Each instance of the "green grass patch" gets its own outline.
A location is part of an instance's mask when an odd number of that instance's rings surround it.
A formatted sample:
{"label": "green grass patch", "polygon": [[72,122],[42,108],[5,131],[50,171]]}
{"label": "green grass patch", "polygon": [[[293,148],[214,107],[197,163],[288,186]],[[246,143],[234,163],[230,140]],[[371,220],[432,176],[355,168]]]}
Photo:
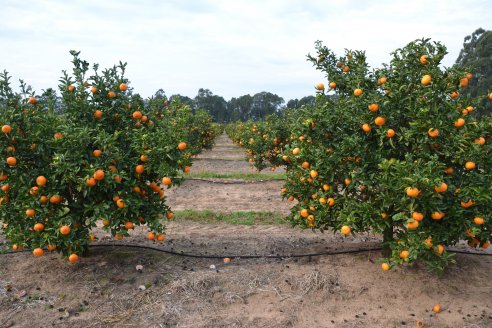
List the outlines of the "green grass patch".
{"label": "green grass patch", "polygon": [[242,211],[227,213],[216,212],[209,210],[198,211],[194,210],[183,210],[175,212],[174,220],[179,222],[183,221],[187,221],[203,223],[221,223],[241,225],[285,225],[289,223],[285,215],[275,212],[265,212]]}
{"label": "green grass patch", "polygon": [[182,177],[187,178],[212,179],[227,179],[250,180],[254,181],[259,180],[286,180],[286,173],[272,173],[250,172],[240,172],[222,173],[203,171],[205,172],[192,172]]}

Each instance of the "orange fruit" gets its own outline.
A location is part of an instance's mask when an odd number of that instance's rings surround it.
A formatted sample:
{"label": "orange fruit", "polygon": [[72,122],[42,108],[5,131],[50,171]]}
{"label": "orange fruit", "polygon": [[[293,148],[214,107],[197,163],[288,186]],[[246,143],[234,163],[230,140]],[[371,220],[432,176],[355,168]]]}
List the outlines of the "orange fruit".
{"label": "orange fruit", "polygon": [[50,198],[50,203],[54,204],[58,204],[61,203],[62,199],[63,198],[59,195],[52,195]]}
{"label": "orange fruit", "polygon": [[484,219],[481,217],[475,217],[473,220],[474,223],[478,225],[483,225],[484,223]]}
{"label": "orange fruit", "polygon": [[465,78],[460,79],[460,87],[464,88],[468,86],[469,81],[467,77],[463,77]]}
{"label": "orange fruit", "polygon": [[454,169],[451,167],[447,167],[444,171],[445,173],[450,175],[454,173]]}
{"label": "orange fruit", "polygon": [[480,137],[476,139],[475,138],[474,143],[481,145],[484,145],[485,143],[485,138],[481,137]]}
{"label": "orange fruit", "polygon": [[455,91],[451,93],[450,96],[452,99],[456,99],[459,95],[459,93]]}
{"label": "orange fruit", "polygon": [[358,88],[356,90],[355,88],[353,95],[354,93],[354,96],[358,97],[362,95],[363,94],[363,90]]}
{"label": "orange fruit", "polygon": [[425,86],[429,85],[431,83],[432,79],[431,75],[424,75],[421,80],[421,84]]}
{"label": "orange fruit", "polygon": [[139,174],[143,173],[145,169],[144,165],[138,165],[135,167],[135,171],[138,175]]}
{"label": "orange fruit", "polygon": [[156,237],[157,241],[161,241],[161,242],[165,240],[165,235],[163,234],[158,234]]}
{"label": "orange fruit", "polygon": [[424,65],[427,65],[428,64],[427,57],[428,59],[428,55],[422,55],[419,59],[420,63]]}
{"label": "orange fruit", "polygon": [[381,266],[382,270],[386,272],[386,271],[390,270],[390,266],[389,264],[385,262],[386,263],[382,263]]}
{"label": "orange fruit", "polygon": [[369,133],[371,130],[371,128],[369,124],[365,123],[361,126],[361,127],[364,132]]}
{"label": "orange fruit", "polygon": [[119,90],[124,92],[125,91],[128,89],[127,85],[125,83],[121,83],[119,86]]}
{"label": "orange fruit", "polygon": [[91,93],[95,94],[98,90],[97,87],[93,86],[91,88]]}
{"label": "orange fruit", "polygon": [[155,234],[153,232],[149,232],[147,235],[147,239],[152,240],[156,239],[155,238]]}
{"label": "orange fruit", "polygon": [[37,186],[33,186],[30,190],[30,195],[34,195],[32,196],[38,195],[39,191],[39,188]]}
{"label": "orange fruit", "polygon": [[380,215],[383,220],[387,219],[388,218],[388,214],[384,212],[382,213],[380,214],[382,215]]}
{"label": "orange fruit", "polygon": [[348,178],[347,178],[345,179],[344,180],[344,184],[347,185],[351,184],[352,180]]}
{"label": "orange fruit", "polygon": [[475,169],[476,166],[474,162],[470,161],[469,161],[465,163],[465,167],[467,170],[471,170]]}
{"label": "orange fruit", "polygon": [[48,251],[54,251],[56,248],[56,246],[54,245],[48,245],[47,248]]}
{"label": "orange fruit", "polygon": [[46,204],[48,201],[48,197],[46,196],[41,196],[40,199],[40,203],[42,204]]}
{"label": "orange fruit", "polygon": [[134,111],[132,115],[133,118],[136,119],[140,119],[142,116],[143,115],[141,111]]}
{"label": "orange fruit", "polygon": [[372,112],[377,112],[379,109],[379,105],[375,103],[372,103],[368,105],[368,109]]}
{"label": "orange fruit", "polygon": [[114,237],[116,237],[114,238],[118,240],[122,240],[124,239],[124,235],[122,234],[120,234],[116,233]]}
{"label": "orange fruit", "polygon": [[188,166],[186,166],[183,170],[184,173],[189,173],[191,170],[192,169]]}
{"label": "orange fruit", "polygon": [[0,172],[0,181],[5,181],[8,177],[8,175],[3,172]]}
{"label": "orange fruit", "polygon": [[337,85],[336,82],[330,82],[329,84],[329,88],[334,89],[335,89]]}
{"label": "orange fruit", "polygon": [[301,164],[302,168],[307,169],[311,166],[310,165],[309,162],[305,162],[307,161],[304,162]]}
{"label": "orange fruit", "polygon": [[381,117],[377,117],[374,121],[377,126],[382,126],[384,125],[386,121],[385,118]]}
{"label": "orange fruit", "polygon": [[178,149],[181,151],[185,150],[187,148],[187,144],[184,142],[180,142],[178,145]]}
{"label": "orange fruit", "polygon": [[324,191],[329,191],[330,190],[330,186],[328,184],[324,184],[322,188],[323,188]]}
{"label": "orange fruit", "polygon": [[386,133],[386,136],[389,138],[393,138],[395,135],[395,131],[392,129],[388,129]]}
{"label": "orange fruit", "polygon": [[454,123],[455,127],[460,128],[464,126],[465,124],[465,120],[462,118],[457,119]]}
{"label": "orange fruit", "polygon": [[36,223],[33,228],[34,231],[38,232],[42,232],[44,229],[44,224],[42,223]]}
{"label": "orange fruit", "polygon": [[93,115],[95,117],[93,118],[100,119],[101,119],[103,115],[103,112],[100,110],[96,110]]}
{"label": "orange fruit", "polygon": [[68,85],[67,89],[69,92],[73,92],[75,88],[73,85]]}
{"label": "orange fruit", "polygon": [[63,226],[59,228],[61,229],[59,229],[61,234],[64,235],[68,235],[71,231],[70,227],[66,225]]}
{"label": "orange fruit", "polygon": [[124,208],[126,205],[123,199],[118,199],[116,202],[117,207],[120,208]]}
{"label": "orange fruit", "polygon": [[325,198],[321,197],[321,199],[320,197],[318,201],[322,204],[325,204],[327,202]]}
{"label": "orange fruit", "polygon": [[490,245],[491,244],[487,241],[485,242],[483,242],[481,246],[483,249],[488,249]]}
{"label": "orange fruit", "polygon": [[100,157],[102,153],[102,151],[98,149],[97,149],[93,151],[93,156],[96,157]]}
{"label": "orange fruit", "polygon": [[410,254],[409,251],[405,250],[404,250],[400,252],[400,258],[402,259],[406,259],[408,258]]}
{"label": "orange fruit", "polygon": [[171,178],[167,177],[163,177],[162,179],[162,183],[167,186],[171,185],[172,181]]}
{"label": "orange fruit", "polygon": [[433,312],[435,313],[439,313],[441,311],[440,306],[439,304],[435,304],[433,307]]}
{"label": "orange fruit", "polygon": [[132,222],[128,221],[125,223],[125,229],[130,230],[130,229],[134,229],[134,224]]}
{"label": "orange fruit", "polygon": [[79,260],[79,256],[76,254],[72,254],[68,257],[68,261],[71,263],[75,263]]}
{"label": "orange fruit", "polygon": [[58,140],[63,138],[63,134],[58,132],[59,133],[55,133],[54,136],[54,138]]}
{"label": "orange fruit", "polygon": [[342,225],[340,232],[346,236],[350,234],[351,232],[351,228],[349,226],[345,225],[343,227]]}
{"label": "orange fruit", "polygon": [[1,189],[3,192],[8,192],[9,188],[10,190],[10,185],[8,184],[6,184],[2,186]]}
{"label": "orange fruit", "polygon": [[108,98],[114,98],[116,95],[114,91],[109,91],[107,95]]}
{"label": "orange fruit", "polygon": [[346,73],[350,71],[350,67],[345,65],[344,67],[343,65],[343,69],[342,69],[344,73]]}
{"label": "orange fruit", "polygon": [[16,158],[11,156],[12,157],[8,157],[6,160],[6,163],[10,166],[15,166],[17,164],[17,160]]}
{"label": "orange fruit", "polygon": [[38,100],[33,96],[31,96],[30,98],[29,96],[28,103],[33,105],[37,104]]}
{"label": "orange fruit", "polygon": [[410,187],[406,188],[406,193],[408,197],[415,198],[419,196],[420,192],[421,191],[417,188],[413,187]]}
{"label": "orange fruit", "polygon": [[309,213],[307,209],[302,209],[300,212],[301,217],[305,218],[308,217]]}
{"label": "orange fruit", "polygon": [[445,215],[445,214],[439,211],[438,211],[431,213],[431,218],[435,220],[441,220]]}
{"label": "orange fruit", "polygon": [[474,201],[470,200],[466,201],[468,202],[461,201],[460,203],[461,207],[466,208],[468,208],[474,205],[475,203]]}
{"label": "orange fruit", "polygon": [[295,155],[298,155],[300,153],[300,149],[298,148],[294,148],[292,152],[294,156]]}
{"label": "orange fruit", "polygon": [[30,217],[34,217],[36,213],[37,212],[33,209],[27,209],[25,212],[26,216]]}
{"label": "orange fruit", "polygon": [[110,225],[110,221],[106,219],[104,220],[102,220],[103,227],[104,226],[109,226]]}
{"label": "orange fruit", "polygon": [[315,89],[319,91],[321,91],[325,89],[325,87],[323,83],[319,83],[315,85]]}
{"label": "orange fruit", "polygon": [[315,170],[311,170],[310,173],[311,178],[314,179],[318,176],[318,172]]}
{"label": "orange fruit", "polygon": [[12,128],[8,125],[3,125],[1,129],[3,133],[8,134],[11,132]]}
{"label": "orange fruit", "polygon": [[174,217],[174,213],[172,212],[170,212],[166,214],[166,216],[168,220],[172,220]]}
{"label": "orange fruit", "polygon": [[47,179],[43,176],[38,176],[36,179],[36,181],[37,185],[41,187],[41,186],[45,186],[47,182]]}
{"label": "orange fruit", "polygon": [[419,226],[419,221],[415,220],[411,220],[411,221],[407,223],[407,228],[410,229],[417,229]]}
{"label": "orange fruit", "polygon": [[431,128],[428,130],[428,134],[430,136],[428,137],[435,138],[439,135],[439,131],[438,129]]}
{"label": "orange fruit", "polygon": [[335,205],[335,199],[330,197],[330,198],[327,199],[327,204],[331,207]]}
{"label": "orange fruit", "polygon": [[440,186],[436,186],[434,187],[435,191],[439,193],[443,193],[443,192],[447,191],[448,187],[446,183],[442,182]]}
{"label": "orange fruit", "polygon": [[387,78],[385,76],[381,76],[383,77],[379,78],[377,82],[379,82],[376,84],[381,85],[382,85],[386,83],[387,82]]}
{"label": "orange fruit", "polygon": [[39,257],[43,255],[44,253],[43,249],[41,248],[36,248],[33,250],[33,254],[35,257]]}
{"label": "orange fruit", "polygon": [[100,169],[99,169],[94,172],[93,177],[96,181],[100,181],[104,179],[105,178],[105,174],[104,170]]}
{"label": "orange fruit", "polygon": [[422,221],[424,217],[424,215],[422,213],[418,212],[413,212],[412,214],[412,218],[417,221]]}
{"label": "orange fruit", "polygon": [[145,162],[149,161],[148,160],[148,156],[144,154],[143,153],[140,157],[140,161]]}
{"label": "orange fruit", "polygon": [[229,258],[224,258],[223,261],[225,263],[230,263],[231,261],[231,259]]}

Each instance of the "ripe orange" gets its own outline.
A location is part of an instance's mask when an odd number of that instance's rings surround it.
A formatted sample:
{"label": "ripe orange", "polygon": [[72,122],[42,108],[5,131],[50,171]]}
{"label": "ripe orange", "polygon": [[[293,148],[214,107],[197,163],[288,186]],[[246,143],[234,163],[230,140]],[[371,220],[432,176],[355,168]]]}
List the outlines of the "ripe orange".
{"label": "ripe orange", "polygon": [[335,199],[330,197],[330,198],[327,199],[327,204],[331,207],[335,205]]}
{"label": "ripe orange", "polygon": [[336,82],[330,82],[329,84],[329,88],[334,89],[335,89],[337,85]]}
{"label": "ripe orange", "polygon": [[382,270],[386,272],[386,271],[390,270],[390,266],[389,264],[385,262],[386,263],[382,263],[381,266]]}
{"label": "ripe orange", "polygon": [[144,154],[143,153],[140,157],[140,161],[144,162],[144,163],[148,161],[148,156]]}
{"label": "ripe orange", "polygon": [[162,179],[162,183],[167,186],[171,185],[172,181],[171,178],[167,177],[163,177]]}
{"label": "ripe orange", "polygon": [[441,311],[440,306],[439,304],[435,304],[433,307],[433,312],[438,313]]}
{"label": "ripe orange", "polygon": [[134,224],[132,222],[128,221],[125,223],[125,229],[130,230],[130,229],[134,229]]}
{"label": "ripe orange", "polygon": [[183,170],[184,173],[190,173],[191,169],[189,166],[186,166]]}
{"label": "ripe orange", "polygon": [[308,217],[309,213],[307,209],[302,209],[300,212],[301,217],[305,218]]}
{"label": "ripe orange", "polygon": [[383,76],[379,78],[377,82],[378,85],[382,85],[386,83],[387,82],[387,78],[384,76]]}
{"label": "ripe orange", "polygon": [[404,250],[400,252],[400,258],[402,259],[406,259],[408,258],[410,254],[409,251],[405,250]]}
{"label": "ripe orange", "polygon": [[109,226],[110,225],[110,221],[106,219],[104,220],[102,220],[103,227],[104,226]]}
{"label": "ripe orange", "polygon": [[439,131],[438,129],[431,128],[428,130],[428,134],[430,136],[428,137],[435,138],[439,135]]}
{"label": "ripe orange", "polygon": [[292,152],[294,156],[295,155],[298,155],[300,153],[300,149],[298,148],[294,148]]}
{"label": "ripe orange", "polygon": [[421,191],[417,188],[413,187],[407,187],[406,189],[406,193],[408,197],[415,198],[419,196],[420,192]]}
{"label": "ripe orange", "polygon": [[362,128],[363,131],[367,133],[369,133],[371,130],[371,128],[369,124],[365,123],[364,123],[361,128]]}
{"label": "ripe orange", "polygon": [[480,137],[476,139],[475,138],[474,143],[475,143],[479,145],[484,145],[485,143],[485,138],[481,137]]}
{"label": "ripe orange", "polygon": [[118,240],[122,240],[124,239],[124,235],[122,234],[120,234],[116,233],[114,237],[116,237],[114,238]]}
{"label": "ripe orange", "polygon": [[1,189],[3,192],[8,192],[9,188],[10,190],[10,185],[8,184],[6,184],[2,186]]}
{"label": "ripe orange", "polygon": [[473,221],[475,224],[479,225],[483,225],[484,223],[484,219],[481,217],[475,217]]}
{"label": "ripe orange", "polygon": [[80,257],[76,254],[71,254],[68,258],[68,260],[70,263],[74,263],[78,262],[79,258]]}
{"label": "ripe orange", "polygon": [[460,128],[464,126],[465,124],[465,120],[462,118],[457,119],[454,123],[455,127]]}
{"label": "ripe orange", "polygon": [[36,179],[36,181],[37,185],[41,187],[41,186],[45,186],[47,182],[47,179],[43,176],[38,176]]}
{"label": "ripe orange", "polygon": [[128,87],[125,83],[121,83],[119,86],[119,90],[121,91],[125,91],[129,88]]}
{"label": "ripe orange", "polygon": [[382,126],[384,125],[386,121],[385,118],[381,117],[377,117],[374,121],[377,126]]}
{"label": "ripe orange", "polygon": [[41,196],[40,199],[40,203],[42,204],[46,204],[48,201],[48,197],[46,196]]}
{"label": "ripe orange", "polygon": [[28,103],[33,105],[37,104],[38,100],[33,96],[31,96],[30,98],[29,96]]}
{"label": "ripe orange", "polygon": [[35,257],[39,257],[43,255],[44,253],[43,249],[41,248],[36,248],[33,250],[33,254]]}
{"label": "ripe orange", "polygon": [[63,235],[67,235],[69,234],[71,230],[69,226],[65,225],[61,227],[60,226],[60,230],[59,228],[61,234]]}
{"label": "ripe orange", "polygon": [[372,112],[377,112],[379,109],[379,105],[375,103],[372,103],[368,105],[368,109]]}
{"label": "ripe orange", "polygon": [[305,162],[307,161],[304,162],[301,164],[302,168],[307,169],[311,166],[310,165],[309,162]]}
{"label": "ripe orange", "polygon": [[314,179],[318,176],[318,172],[315,170],[311,170],[310,173],[311,178]]}
{"label": "ripe orange", "polygon": [[135,167],[135,171],[137,174],[141,174],[143,173],[145,169],[144,165],[140,165],[142,164],[138,165]]}
{"label": "ripe orange", "polygon": [[435,191],[439,193],[443,193],[443,192],[447,191],[448,187],[446,183],[442,182],[440,186],[436,186],[434,187]]}
{"label": "ripe orange", "polygon": [[103,115],[103,112],[100,110],[96,110],[93,115],[95,117],[93,118],[100,119],[101,119]]}
{"label": "ripe orange", "polygon": [[352,180],[348,178],[345,178],[344,180],[344,184],[347,185],[351,184]]}
{"label": "ripe orange", "polygon": [[166,216],[168,220],[172,220],[174,217],[174,213],[172,212],[170,212],[166,214]]}
{"label": "ripe orange", "polygon": [[109,91],[107,95],[108,98],[114,98],[116,95],[114,91]]}
{"label": "ripe orange", "polygon": [[58,140],[63,138],[63,134],[58,132],[59,133],[55,133],[54,136],[54,138]]}
{"label": "ripe orange", "polygon": [[413,230],[413,229],[417,229],[419,226],[419,221],[417,220],[411,220],[411,221],[407,223],[407,228]]}
{"label": "ripe orange", "polygon": [[424,75],[421,80],[421,84],[425,86],[429,85],[431,83],[432,79],[431,75]]}
{"label": "ripe orange", "polygon": [[382,215],[380,215],[383,220],[386,220],[388,218],[388,214],[384,212],[382,213],[380,214]]}
{"label": "ripe orange", "polygon": [[63,198],[59,195],[52,195],[50,198],[50,203],[54,204],[58,204],[61,203],[62,199]]}
{"label": "ripe orange", "polygon": [[67,89],[69,92],[73,92],[75,88],[76,87],[72,85],[68,85]]}
{"label": "ripe orange", "polygon": [[100,157],[102,155],[102,151],[98,149],[97,149],[93,151],[93,156],[96,157]]}
{"label": "ripe orange", "polygon": [[164,234],[158,234],[156,237],[157,241],[160,241],[161,242],[165,240],[165,238]]}
{"label": "ripe orange", "polygon": [[187,144],[184,142],[180,142],[178,145],[178,149],[181,151],[185,150],[187,148]]}
{"label": "ripe orange", "polygon": [[6,163],[10,166],[15,166],[17,164],[17,160],[16,158],[11,156],[12,157],[8,157],[6,160]]}
{"label": "ripe orange", "polygon": [[454,169],[451,167],[447,167],[444,171],[445,173],[450,175],[454,173]]}
{"label": "ripe orange", "polygon": [[422,221],[424,217],[424,215],[422,213],[418,212],[413,212],[412,214],[412,218],[417,221]]}
{"label": "ripe orange", "polygon": [[351,229],[350,227],[345,225],[346,226],[342,226],[340,231],[342,231],[340,232],[346,236],[350,234],[351,233]]}
{"label": "ripe orange", "polygon": [[446,215],[442,212],[438,211],[431,213],[431,218],[435,220],[440,220]]}
{"label": "ripe orange", "polygon": [[42,232],[44,229],[44,224],[42,223],[36,223],[33,228],[34,231],[38,232]]}
{"label": "ripe orange", "polygon": [[467,170],[471,170],[475,169],[476,166],[474,162],[470,161],[469,161],[465,163],[465,167]]}
{"label": "ripe orange", "polygon": [[392,129],[388,129],[386,133],[386,136],[389,138],[393,138],[395,135],[395,131]]}
{"label": "ripe orange", "polygon": [[329,191],[330,190],[330,186],[328,184],[324,184],[322,188],[323,188],[324,191]]}
{"label": "ripe orange", "polygon": [[118,199],[116,202],[117,207],[120,208],[124,208],[126,205],[123,199]]}
{"label": "ripe orange", "polygon": [[354,96],[358,97],[362,95],[363,94],[363,90],[358,88],[354,90]]}
{"label": "ripe orange", "polygon": [[94,94],[98,91],[97,87],[93,86],[91,88],[91,93]]}
{"label": "ripe orange", "polygon": [[430,248],[433,246],[432,241],[432,239],[431,238],[427,238],[425,241],[426,245]]}
{"label": "ripe orange", "polygon": [[105,178],[105,174],[104,170],[100,169],[99,169],[94,172],[93,177],[96,181],[100,181],[104,179]]}
{"label": "ripe orange", "polygon": [[319,83],[315,85],[315,89],[321,91],[325,89],[325,87],[323,83]]}
{"label": "ripe orange", "polygon": [[12,128],[8,125],[3,125],[1,130],[2,130],[3,133],[8,134],[11,132]]}
{"label": "ripe orange", "polygon": [[452,99],[456,99],[459,95],[459,93],[455,91],[451,93],[450,96]]}
{"label": "ripe orange", "polygon": [[132,115],[133,118],[136,119],[140,119],[142,116],[143,115],[141,111],[134,111]]}
{"label": "ripe orange", "polygon": [[26,216],[30,217],[34,217],[36,213],[37,212],[33,209],[28,209],[25,211],[26,215]]}
{"label": "ripe orange", "polygon": [[51,244],[47,246],[47,250],[49,251],[53,251],[57,248],[56,247],[55,245],[51,245]]}
{"label": "ripe orange", "polygon": [[428,55],[422,55],[419,59],[420,63],[424,65],[427,65],[428,64],[427,57],[428,59]]}
{"label": "ripe orange", "polygon": [[465,78],[460,79],[460,87],[464,88],[468,86],[469,81],[467,77],[463,77]]}
{"label": "ripe orange", "polygon": [[470,200],[466,201],[468,202],[461,201],[460,203],[461,207],[466,208],[468,208],[474,205],[475,203],[474,201]]}

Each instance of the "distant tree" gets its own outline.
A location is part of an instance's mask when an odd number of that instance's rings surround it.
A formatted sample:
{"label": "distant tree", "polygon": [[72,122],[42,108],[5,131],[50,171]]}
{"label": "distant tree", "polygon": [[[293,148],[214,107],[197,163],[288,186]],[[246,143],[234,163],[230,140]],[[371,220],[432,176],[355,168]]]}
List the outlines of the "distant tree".
{"label": "distant tree", "polygon": [[288,101],[286,107],[289,109],[298,108],[302,106],[314,106],[315,104],[315,100],[316,98],[314,96],[310,95],[311,96],[306,96],[300,99],[300,100],[296,98],[297,99],[292,99]]}
{"label": "distant tree", "polygon": [[170,96],[169,100],[172,101],[176,98],[179,98],[181,103],[188,105],[192,110],[194,114],[196,111],[195,101],[192,98],[178,94],[176,94]]}
{"label": "distant tree", "polygon": [[231,116],[228,110],[227,103],[223,97],[214,94],[208,89],[199,88],[197,95],[194,100],[195,105],[197,109],[203,109],[210,113],[216,122],[222,123],[229,122]]}
{"label": "distant tree", "polygon": [[233,97],[228,103],[228,107],[231,114],[231,121],[247,121],[251,115],[251,111],[253,99],[252,95],[247,94],[237,98]]}
{"label": "distant tree", "polygon": [[271,114],[277,114],[280,112],[282,104],[285,102],[283,98],[275,94],[263,91],[254,95],[252,100],[251,113],[250,118],[253,120],[257,120],[262,119]]}
{"label": "distant tree", "polygon": [[[492,91],[492,31],[487,31],[481,28],[479,28],[470,35],[464,38],[463,49],[461,50],[456,62],[458,66],[463,68],[470,67],[473,73],[473,77],[469,82],[468,88],[464,90],[465,93],[469,93],[472,97],[486,95]],[[483,115],[490,115],[492,108],[492,103],[485,98],[484,97],[482,104],[480,114]]]}

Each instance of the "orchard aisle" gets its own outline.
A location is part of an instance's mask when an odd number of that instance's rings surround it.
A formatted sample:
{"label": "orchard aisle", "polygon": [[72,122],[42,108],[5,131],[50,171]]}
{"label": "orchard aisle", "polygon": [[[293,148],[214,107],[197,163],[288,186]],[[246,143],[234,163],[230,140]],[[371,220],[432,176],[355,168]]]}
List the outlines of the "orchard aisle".
{"label": "orchard aisle", "polygon": [[[179,186],[167,191],[167,200],[172,209],[176,211],[189,209],[198,210],[212,210],[216,212],[259,211],[277,212],[288,215],[292,204],[280,196],[280,190],[283,184],[283,180],[268,180],[269,177],[277,177],[282,170],[273,171],[266,169],[260,173],[251,169],[249,163],[245,161],[245,151],[238,146],[234,145],[229,137],[224,134],[218,137],[214,148],[199,155],[195,160],[191,169],[190,177],[198,177],[198,179],[190,179],[185,181]],[[259,177],[264,177],[264,180],[251,180]],[[241,179],[246,176],[246,180]]]}

